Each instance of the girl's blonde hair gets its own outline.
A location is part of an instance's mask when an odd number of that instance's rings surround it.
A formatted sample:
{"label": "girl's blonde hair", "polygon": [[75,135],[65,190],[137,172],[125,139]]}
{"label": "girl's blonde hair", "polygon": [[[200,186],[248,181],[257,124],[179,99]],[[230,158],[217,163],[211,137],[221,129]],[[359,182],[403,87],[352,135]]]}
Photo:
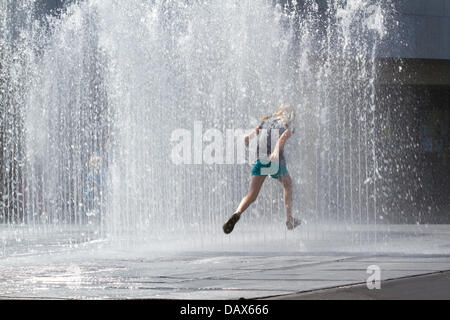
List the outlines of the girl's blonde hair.
{"label": "girl's blonde hair", "polygon": [[259,119],[260,121],[264,121],[273,118],[281,118],[287,127],[292,120],[293,120],[291,115],[289,118],[285,116],[287,112],[288,113],[292,115],[294,111],[292,105],[290,104],[284,103],[286,104],[281,104],[280,106],[272,115],[268,116],[264,116]]}

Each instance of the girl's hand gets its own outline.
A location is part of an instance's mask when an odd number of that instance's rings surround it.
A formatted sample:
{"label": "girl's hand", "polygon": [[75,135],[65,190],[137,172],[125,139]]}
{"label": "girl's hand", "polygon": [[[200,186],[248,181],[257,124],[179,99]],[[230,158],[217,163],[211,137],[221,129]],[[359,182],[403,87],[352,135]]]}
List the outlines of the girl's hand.
{"label": "girl's hand", "polygon": [[245,136],[244,139],[245,146],[248,147],[249,145],[249,139],[250,141],[249,136]]}

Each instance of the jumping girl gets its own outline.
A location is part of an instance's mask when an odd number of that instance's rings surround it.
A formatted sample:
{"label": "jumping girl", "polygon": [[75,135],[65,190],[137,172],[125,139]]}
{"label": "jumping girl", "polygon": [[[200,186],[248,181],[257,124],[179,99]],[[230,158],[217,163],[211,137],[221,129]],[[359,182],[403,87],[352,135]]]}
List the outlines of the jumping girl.
{"label": "jumping girl", "polygon": [[[241,215],[257,198],[261,188],[265,180],[268,175],[277,180],[283,185],[284,191],[284,201],[287,219],[286,223],[287,229],[292,230],[302,223],[301,221],[292,217],[292,180],[287,170],[283,149],[286,142],[293,133],[292,122],[294,119],[294,112],[292,106],[288,104],[282,104],[273,115],[260,118],[260,125],[244,138],[245,144],[248,148],[251,139],[256,137],[258,139],[257,144],[257,160],[253,167],[250,187],[248,193],[241,201],[236,211],[223,226],[223,230],[227,234],[231,233],[235,225],[239,220]],[[272,141],[278,138],[274,147]],[[260,151],[265,148],[266,152]]]}

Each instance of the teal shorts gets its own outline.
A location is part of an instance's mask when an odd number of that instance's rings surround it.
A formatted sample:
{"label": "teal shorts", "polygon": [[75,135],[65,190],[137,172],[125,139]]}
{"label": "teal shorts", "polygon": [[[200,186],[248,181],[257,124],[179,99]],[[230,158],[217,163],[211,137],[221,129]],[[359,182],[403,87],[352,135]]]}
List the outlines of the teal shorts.
{"label": "teal shorts", "polygon": [[288,173],[287,168],[285,163],[268,162],[267,164],[264,164],[259,161],[261,160],[257,160],[252,170],[252,175],[265,176],[266,176],[270,175],[272,178],[277,179],[281,177],[286,176]]}

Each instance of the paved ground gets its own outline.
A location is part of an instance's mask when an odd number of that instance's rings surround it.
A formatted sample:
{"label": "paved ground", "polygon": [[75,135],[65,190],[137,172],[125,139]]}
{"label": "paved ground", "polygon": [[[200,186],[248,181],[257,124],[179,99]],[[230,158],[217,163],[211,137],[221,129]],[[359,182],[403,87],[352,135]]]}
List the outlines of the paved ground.
{"label": "paved ground", "polygon": [[267,298],[273,300],[396,300],[400,299],[405,300],[450,300],[450,271],[445,272],[439,272],[426,275],[413,276],[397,279],[390,280],[383,282],[379,290],[374,289],[369,290],[366,284],[352,285],[341,287],[318,290],[278,296]]}
{"label": "paved ground", "polygon": [[[265,243],[265,250],[253,243],[251,236],[242,244],[243,239],[235,239],[241,244],[238,248],[231,239],[219,246],[205,245],[199,250],[187,249],[178,244],[180,250],[170,249],[157,250],[148,247],[137,249],[115,247],[111,244],[91,242],[67,247],[61,245],[59,250],[46,251],[33,249],[27,254],[23,248],[18,255],[10,254],[0,258],[0,298],[100,299],[158,298],[169,299],[228,299],[251,298],[315,299],[341,298],[356,299],[399,298],[430,297],[447,298],[450,291],[448,273],[419,277],[415,276],[450,270],[450,225],[417,229],[401,227],[402,233],[391,231],[389,241],[372,243],[349,242],[337,242],[338,238],[325,242],[302,238],[302,246],[298,244],[299,238],[283,238],[283,243],[298,243],[294,251],[291,246],[278,247],[276,242]],[[367,268],[374,265],[380,268],[382,289],[370,291],[363,285],[347,287],[356,284],[364,284],[369,276]],[[333,287],[341,287],[324,291],[314,291]]]}

